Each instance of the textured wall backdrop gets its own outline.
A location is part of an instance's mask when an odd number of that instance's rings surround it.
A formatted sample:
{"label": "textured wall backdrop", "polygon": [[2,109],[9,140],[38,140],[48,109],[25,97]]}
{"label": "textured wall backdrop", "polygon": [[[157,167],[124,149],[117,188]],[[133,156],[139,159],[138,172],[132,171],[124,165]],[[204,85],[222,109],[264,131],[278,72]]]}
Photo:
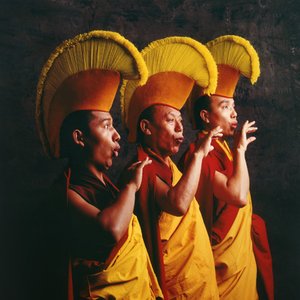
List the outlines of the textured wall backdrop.
{"label": "textured wall backdrop", "polygon": [[[299,152],[300,125],[299,120],[299,46],[300,2],[296,0],[210,0],[152,0],[120,0],[101,1],[91,0],[29,0],[25,1],[1,0],[0,15],[1,98],[0,118],[1,202],[1,264],[1,298],[6,299],[63,299],[62,282],[65,276],[61,263],[61,254],[64,250],[63,242],[59,236],[61,220],[60,205],[55,199],[49,200],[48,188],[64,166],[63,161],[49,161],[45,158],[37,136],[34,119],[36,86],[42,65],[56,46],[65,39],[93,29],[100,29],[117,31],[136,44],[140,50],[152,40],[172,35],[184,35],[192,37],[204,43],[220,35],[227,34],[240,35],[250,40],[259,53],[261,64],[261,76],[255,86],[251,86],[247,80],[241,80],[236,95],[236,102],[240,121],[247,119],[256,120],[258,126],[257,141],[250,146],[247,155],[251,179],[251,188],[255,211],[264,217],[267,222],[274,261],[276,299],[298,299],[298,292],[300,263],[299,220],[300,199]],[[123,136],[121,157],[117,159],[110,174],[114,180],[127,161],[134,154],[134,147],[127,144],[119,114],[119,102],[117,98],[112,111],[116,126]],[[186,121],[186,140],[180,154],[195,135]]]}

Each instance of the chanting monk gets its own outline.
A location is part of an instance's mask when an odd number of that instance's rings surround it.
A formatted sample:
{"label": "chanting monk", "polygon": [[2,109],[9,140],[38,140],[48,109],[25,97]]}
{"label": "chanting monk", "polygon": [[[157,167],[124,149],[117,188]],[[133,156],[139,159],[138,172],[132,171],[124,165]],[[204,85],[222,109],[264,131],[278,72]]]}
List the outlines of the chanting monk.
{"label": "chanting monk", "polygon": [[154,299],[163,297],[146,250],[138,220],[133,214],[136,191],[140,188],[143,168],[152,162],[147,158],[130,166],[128,184],[120,191],[103,172],[112,166],[113,158],[118,156],[120,136],[113,125],[113,119],[109,112],[116,94],[120,81],[120,76],[142,83],[147,79],[147,69],[142,57],[133,44],[117,33],[97,30],[76,37],[61,44],[50,57],[42,71],[38,87],[37,106],[37,119],[42,140],[48,154],[54,158],[67,157],[69,162],[67,194],[70,225],[69,235],[71,264],[69,299],[109,299]]}
{"label": "chanting monk", "polygon": [[155,271],[164,294],[165,299],[219,299],[212,253],[208,236],[199,209],[199,205],[194,197],[199,179],[202,160],[212,148],[210,146],[212,138],[221,137],[221,130],[217,128],[212,129],[205,140],[198,144],[189,165],[184,174],[179,171],[170,157],[178,152],[184,138],[183,133],[182,117],[180,110],[189,96],[195,84],[200,86],[209,93],[214,92],[217,76],[215,63],[206,47],[195,40],[185,37],[170,37],[150,43],[142,52],[149,72],[148,82],[143,86],[138,88],[133,81],[125,81],[123,88],[123,96],[121,100],[124,121],[128,131],[128,141],[138,143],[137,152],[137,160],[144,160],[147,156],[152,160],[152,164],[145,169],[141,187],[137,194],[135,211],[140,221],[145,242]]}
{"label": "chanting monk", "polygon": [[[216,61],[218,69],[218,84],[215,93],[211,96],[203,95],[196,99],[189,102],[190,113],[195,128],[199,130],[197,143],[199,139],[205,139],[209,131],[219,125],[223,130],[223,137],[213,140],[212,144],[214,148],[203,160],[201,174],[196,196],[211,240],[216,270],[220,299],[245,299],[250,300],[258,299],[257,288],[257,265],[262,272],[268,299],[273,299],[273,278],[270,251],[263,222],[257,215],[253,219],[252,208],[252,202],[249,190],[249,176],[245,156],[248,145],[254,141],[256,137],[247,135],[256,132],[255,121],[247,121],[241,126],[241,130],[237,132],[238,122],[233,95],[241,73],[255,83],[260,73],[258,55],[249,42],[239,36],[222,36],[208,43],[208,47]],[[184,165],[184,169],[189,166],[189,162],[197,148],[198,144],[192,143],[180,163]],[[234,145],[232,151],[228,145],[226,139],[235,136]]]}

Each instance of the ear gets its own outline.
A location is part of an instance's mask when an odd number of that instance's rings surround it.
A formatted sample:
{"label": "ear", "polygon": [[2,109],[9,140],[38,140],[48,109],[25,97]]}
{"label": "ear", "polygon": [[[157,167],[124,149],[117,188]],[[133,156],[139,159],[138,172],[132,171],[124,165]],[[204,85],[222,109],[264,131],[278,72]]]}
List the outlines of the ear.
{"label": "ear", "polygon": [[151,135],[150,123],[149,120],[143,119],[140,121],[140,125],[139,123],[141,131],[146,135]]}
{"label": "ear", "polygon": [[81,130],[77,129],[75,129],[72,134],[72,136],[74,143],[81,146],[82,147],[84,147],[85,144],[84,143],[83,134]]}
{"label": "ear", "polygon": [[208,124],[210,122],[209,119],[209,112],[206,110],[201,110],[199,114],[200,118],[204,121],[204,123]]}

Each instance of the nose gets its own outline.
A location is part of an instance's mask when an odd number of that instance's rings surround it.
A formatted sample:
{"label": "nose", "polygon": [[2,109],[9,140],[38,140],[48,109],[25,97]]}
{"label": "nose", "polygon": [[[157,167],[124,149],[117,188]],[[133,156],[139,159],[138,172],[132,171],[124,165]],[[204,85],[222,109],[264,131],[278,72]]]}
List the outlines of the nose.
{"label": "nose", "polygon": [[182,132],[183,130],[183,126],[181,121],[176,121],[176,125],[175,130],[177,132]]}
{"label": "nose", "polygon": [[114,129],[113,140],[114,142],[118,142],[121,138],[121,137],[115,128]]}
{"label": "nose", "polygon": [[232,108],[231,116],[232,118],[236,118],[237,117],[237,113],[235,109],[236,108]]}

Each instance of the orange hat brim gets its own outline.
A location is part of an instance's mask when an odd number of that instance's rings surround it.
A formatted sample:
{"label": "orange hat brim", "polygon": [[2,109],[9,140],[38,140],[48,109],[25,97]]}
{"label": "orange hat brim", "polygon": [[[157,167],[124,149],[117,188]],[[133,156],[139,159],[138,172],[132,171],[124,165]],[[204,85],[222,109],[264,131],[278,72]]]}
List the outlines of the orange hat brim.
{"label": "orange hat brim", "polygon": [[240,72],[236,69],[233,68],[228,65],[223,64],[219,64],[217,65],[218,71],[218,84],[216,90],[214,94],[217,95],[229,98],[232,98],[234,94],[236,87],[237,84],[240,77]]}
{"label": "orange hat brim", "polygon": [[72,112],[82,110],[92,110],[109,111],[115,98],[120,81],[120,75],[117,71],[93,69],[92,70],[82,71],[69,77],[61,84],[52,100],[45,126],[48,133],[50,147],[54,150],[56,156],[59,156],[59,139],[60,129],[65,118]]}
{"label": "orange hat brim", "polygon": [[193,87],[195,81],[184,74],[171,71],[173,72],[165,72],[157,73],[149,77],[147,83],[143,86],[136,88],[136,89],[132,97],[128,111],[128,127],[129,131],[128,140],[130,142],[136,141],[136,131],[140,115],[146,108],[157,104],[170,106],[180,110],[186,101]]}

